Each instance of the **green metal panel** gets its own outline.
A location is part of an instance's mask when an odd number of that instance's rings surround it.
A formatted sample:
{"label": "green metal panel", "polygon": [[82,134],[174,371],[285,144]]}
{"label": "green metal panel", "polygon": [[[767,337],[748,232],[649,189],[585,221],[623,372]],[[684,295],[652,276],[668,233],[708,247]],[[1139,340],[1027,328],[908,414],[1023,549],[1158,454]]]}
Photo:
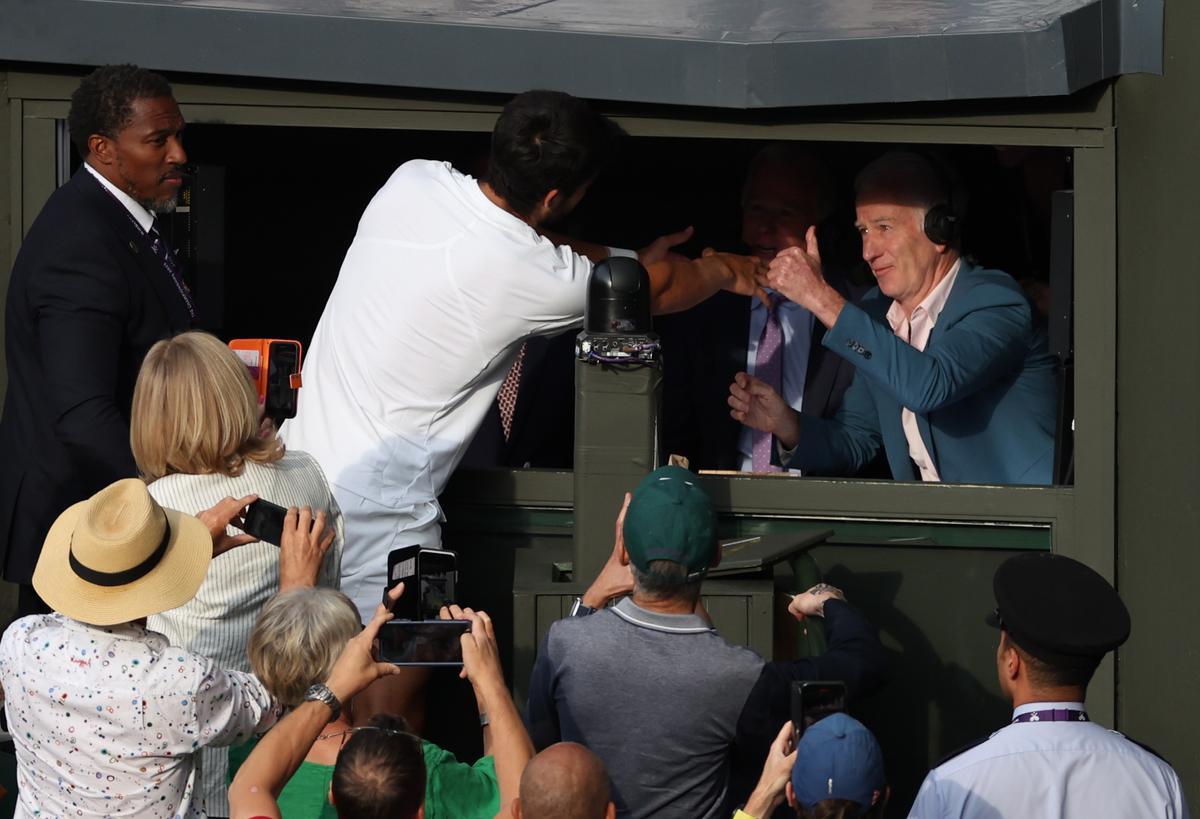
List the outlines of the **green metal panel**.
{"label": "green metal panel", "polygon": [[597,575],[612,552],[614,521],[626,493],[647,473],[655,468],[662,373],[658,367],[646,366],[632,368],[577,362],[575,366],[575,529],[575,565],[579,578],[589,580]]}
{"label": "green metal panel", "polygon": [[56,187],[57,173],[56,119],[26,117],[21,119],[22,160],[20,182],[21,203],[20,207],[21,237],[26,233],[47,199]]}
{"label": "green metal panel", "polygon": [[1117,340],[1117,454],[1120,470],[1116,501],[1118,586],[1132,615],[1132,635],[1118,655],[1120,729],[1162,753],[1180,773],[1193,811],[1200,807],[1200,752],[1192,729],[1200,720],[1200,653],[1194,631],[1200,616],[1200,598],[1194,589],[1200,573],[1200,390],[1200,278],[1192,232],[1200,222],[1200,168],[1197,164],[1196,126],[1200,121],[1200,56],[1194,44],[1200,26],[1200,4],[1175,1],[1168,6],[1164,77],[1126,77],[1117,84],[1118,146],[1118,312],[1114,335]]}

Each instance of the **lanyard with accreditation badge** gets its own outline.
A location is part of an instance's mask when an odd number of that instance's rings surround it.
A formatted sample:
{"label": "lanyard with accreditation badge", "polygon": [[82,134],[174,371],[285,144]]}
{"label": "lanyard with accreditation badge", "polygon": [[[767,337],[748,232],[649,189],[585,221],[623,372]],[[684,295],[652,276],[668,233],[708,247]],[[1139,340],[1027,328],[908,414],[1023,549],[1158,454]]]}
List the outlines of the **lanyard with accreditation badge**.
{"label": "lanyard with accreditation badge", "polygon": [[197,317],[197,310],[190,289],[183,278],[181,269],[157,229],[157,216],[148,232],[117,197],[107,187],[101,186],[121,207],[122,211],[143,237],[148,237],[152,251],[172,280],[189,313],[189,317],[194,321]]}

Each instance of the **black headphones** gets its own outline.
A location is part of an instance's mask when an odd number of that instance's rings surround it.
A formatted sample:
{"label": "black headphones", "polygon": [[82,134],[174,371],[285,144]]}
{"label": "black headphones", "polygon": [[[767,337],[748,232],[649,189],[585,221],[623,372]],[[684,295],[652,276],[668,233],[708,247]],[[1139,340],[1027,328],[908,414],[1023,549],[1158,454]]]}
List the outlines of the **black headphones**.
{"label": "black headphones", "polygon": [[929,208],[925,215],[923,227],[926,237],[935,244],[956,246],[961,235],[962,221],[956,199],[962,199],[955,196],[956,182],[952,171],[944,158],[930,151],[912,150],[913,154],[921,158],[937,176],[941,188],[945,196],[945,201]]}

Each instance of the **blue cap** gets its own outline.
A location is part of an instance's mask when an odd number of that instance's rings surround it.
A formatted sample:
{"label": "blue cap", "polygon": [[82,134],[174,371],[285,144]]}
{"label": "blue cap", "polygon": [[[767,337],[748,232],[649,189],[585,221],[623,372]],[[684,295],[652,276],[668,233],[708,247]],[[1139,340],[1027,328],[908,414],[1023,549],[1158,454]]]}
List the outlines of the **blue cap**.
{"label": "blue cap", "polygon": [[874,792],[883,790],[886,784],[881,750],[875,737],[863,724],[843,713],[835,713],[818,721],[806,729],[797,746],[797,757],[793,768],[791,782],[797,800],[807,811],[826,799],[843,799],[857,802],[860,810],[854,815],[863,815],[871,806]]}

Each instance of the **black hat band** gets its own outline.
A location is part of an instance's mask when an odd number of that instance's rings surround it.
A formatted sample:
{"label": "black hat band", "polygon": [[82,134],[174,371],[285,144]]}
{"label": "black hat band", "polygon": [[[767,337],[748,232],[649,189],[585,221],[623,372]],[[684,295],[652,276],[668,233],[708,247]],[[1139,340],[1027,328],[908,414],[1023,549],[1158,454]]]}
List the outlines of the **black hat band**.
{"label": "black hat band", "polygon": [[164,512],[164,531],[161,541],[157,547],[146,559],[136,566],[116,572],[104,572],[93,569],[81,563],[73,553],[73,546],[69,551],[69,563],[72,570],[78,577],[92,584],[107,587],[122,586],[140,579],[158,565],[165,553],[171,537],[170,526]]}

